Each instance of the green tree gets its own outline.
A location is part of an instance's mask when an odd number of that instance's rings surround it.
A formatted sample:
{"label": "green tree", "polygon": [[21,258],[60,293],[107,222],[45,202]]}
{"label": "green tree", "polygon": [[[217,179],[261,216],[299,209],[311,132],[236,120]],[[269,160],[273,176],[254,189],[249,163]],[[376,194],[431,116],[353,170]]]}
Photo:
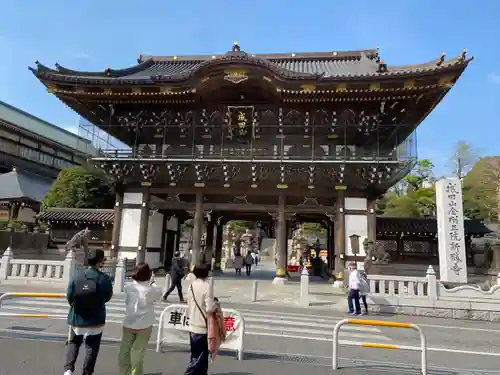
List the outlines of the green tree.
{"label": "green tree", "polygon": [[399,196],[393,194],[386,197],[384,203],[383,216],[396,217],[422,217],[426,215],[431,214],[435,211],[435,187],[422,187],[415,190],[411,190],[407,195]]}
{"label": "green tree", "polygon": [[253,224],[252,222],[243,220],[230,220],[227,225],[229,226],[230,230],[237,234],[241,235],[242,234],[248,229],[252,228]]}
{"label": "green tree", "polygon": [[108,179],[104,173],[99,170],[82,166],[77,166],[62,170],[46,195],[41,202],[43,207],[74,208],[112,208],[114,204],[115,198],[113,192],[113,185],[112,181]]}
{"label": "green tree", "polygon": [[305,222],[306,223],[302,223],[301,227],[304,232],[304,233],[312,235],[317,237],[321,235],[326,233],[326,229],[320,224],[319,223]]}
{"label": "green tree", "polygon": [[493,220],[498,219],[500,210],[499,204],[500,192],[500,157],[482,157],[463,178],[463,189],[464,211],[465,215],[470,218],[487,219]]}
{"label": "green tree", "polygon": [[450,162],[452,170],[453,175],[460,179],[464,178],[468,171],[471,169],[478,159],[478,154],[472,147],[469,143],[461,141],[455,145],[455,148],[453,154],[450,158]]}
{"label": "green tree", "polygon": [[408,185],[408,191],[412,190],[416,190],[422,187],[425,182],[434,182],[433,169],[434,165],[430,159],[423,159],[419,160],[411,172],[403,179]]}

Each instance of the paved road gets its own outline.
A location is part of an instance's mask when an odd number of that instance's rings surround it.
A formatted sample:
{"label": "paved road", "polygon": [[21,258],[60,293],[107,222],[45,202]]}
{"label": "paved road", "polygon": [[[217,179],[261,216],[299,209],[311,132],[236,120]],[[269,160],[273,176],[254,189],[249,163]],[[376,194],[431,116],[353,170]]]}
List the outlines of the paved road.
{"label": "paved road", "polygon": [[[251,354],[246,356],[244,360],[240,361],[225,355],[220,355],[210,366],[210,373],[214,375],[264,375],[285,373],[289,375],[302,375],[306,373],[313,373],[317,375],[326,375],[334,373],[336,375],[385,375],[389,374],[410,375],[420,375],[420,369],[414,366],[386,364],[382,363],[344,360],[343,367],[333,373],[330,367],[330,363],[317,361],[301,357]],[[64,356],[65,347],[62,341],[28,338],[10,338],[0,335],[0,361],[1,365],[0,374],[5,375],[52,375],[62,373],[62,360]],[[145,364],[146,375],[175,375],[182,374],[188,361],[188,351],[180,349],[166,353],[155,353],[152,349],[146,353]],[[101,346],[100,354],[96,366],[96,374],[103,375],[115,375],[117,371],[117,358],[118,350],[116,342],[104,341]],[[484,372],[462,371],[440,368],[429,369],[428,375],[484,375],[489,374]],[[77,363],[77,374],[83,358],[82,354]],[[44,350],[39,350],[42,343]]]}
{"label": "paved road", "polygon": [[[303,308],[281,308],[277,306],[258,306],[246,304],[224,304],[228,307],[235,308],[241,312],[247,324],[246,328],[245,351],[258,355],[270,355],[280,358],[286,357],[321,365],[331,364],[332,348],[331,338],[333,326],[344,316],[336,312]],[[438,368],[455,369],[455,374],[463,371],[482,370],[497,371],[500,360],[500,323],[461,321],[419,317],[412,317],[412,321],[421,325],[427,336],[429,348],[429,365]],[[381,350],[358,347],[360,343],[378,343],[418,347],[419,343],[417,332],[401,329],[360,326],[343,326],[340,337],[342,363],[350,364],[354,360],[367,360],[373,367],[374,363],[384,366],[404,364],[419,365],[419,356],[418,352]],[[0,313],[5,314],[21,313],[58,314],[62,319],[29,319],[0,317],[0,337],[14,334],[18,337],[46,339],[53,337],[58,340],[64,340],[68,331],[64,319],[68,307],[64,300],[32,299],[19,299],[7,301],[1,305]],[[120,325],[124,312],[124,301],[122,296],[115,296],[108,305],[108,323],[105,330],[105,337],[113,341],[119,340],[121,333]],[[409,317],[374,317],[377,319],[407,321]],[[155,310],[158,317],[165,306],[160,303]],[[176,297],[171,297],[174,303]],[[156,337],[155,331],[152,337]]]}

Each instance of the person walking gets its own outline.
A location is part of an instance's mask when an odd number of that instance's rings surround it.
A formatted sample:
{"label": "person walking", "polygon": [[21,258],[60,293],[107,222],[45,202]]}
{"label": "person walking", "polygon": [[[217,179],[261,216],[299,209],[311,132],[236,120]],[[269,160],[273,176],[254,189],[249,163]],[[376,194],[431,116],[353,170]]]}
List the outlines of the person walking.
{"label": "person walking", "polygon": [[349,274],[349,280],[348,303],[348,311],[350,315],[361,315],[360,300],[360,285],[361,281],[360,280],[360,276],[355,262],[351,262],[348,266]]}
{"label": "person walking", "polygon": [[251,251],[248,251],[245,257],[244,262],[246,270],[246,275],[249,276],[250,276],[252,267],[254,260],[253,256]]}
{"label": "person walking", "polygon": [[185,263],[184,265],[184,260],[181,256],[180,252],[177,251],[174,255],[174,257],[172,260],[172,265],[170,273],[171,277],[171,284],[170,286],[163,296],[162,301],[166,302],[168,297],[173,291],[176,287],[180,301],[180,302],[184,302],[184,299],[182,289],[182,281],[185,275],[184,269]]}
{"label": "person walking", "polygon": [[113,296],[113,287],[110,277],[99,270],[105,260],[104,250],[91,250],[88,254],[88,269],[76,274],[69,283],[66,295],[70,308],[67,321],[70,326],[70,331],[67,346],[66,359],[64,369],[64,375],[72,375],[75,370],[75,366],[81,345],[85,343],[86,354],[84,359],[82,375],[93,375],[101,343],[102,334],[106,319],[106,310],[105,305]]}
{"label": "person walking", "polygon": [[156,285],[152,271],[147,263],[139,263],[135,269],[132,278],[132,283],[126,285],[125,290],[125,299],[126,309],[122,329],[122,336],[118,358],[120,375],[143,375],[143,368],[144,356],[156,319],[154,307],[155,302],[161,301],[162,293],[162,288]]}
{"label": "person walking", "polygon": [[359,288],[360,297],[364,307],[364,314],[368,314],[367,294],[369,293],[369,285],[367,275],[365,271],[359,271],[360,281],[360,290]]}
{"label": "person walking", "polygon": [[186,314],[189,320],[189,324],[188,329],[190,333],[190,360],[184,375],[207,375],[208,371],[209,358],[208,335],[208,316],[216,311],[216,304],[214,300],[212,288],[207,280],[209,273],[209,268],[205,265],[200,266],[195,266],[192,272],[195,278],[189,287],[187,295],[187,307]]}
{"label": "person walking", "polygon": [[236,275],[242,276],[241,275],[241,269],[243,266],[244,261],[243,257],[239,254],[236,254],[234,257],[233,261],[233,265],[235,269]]}

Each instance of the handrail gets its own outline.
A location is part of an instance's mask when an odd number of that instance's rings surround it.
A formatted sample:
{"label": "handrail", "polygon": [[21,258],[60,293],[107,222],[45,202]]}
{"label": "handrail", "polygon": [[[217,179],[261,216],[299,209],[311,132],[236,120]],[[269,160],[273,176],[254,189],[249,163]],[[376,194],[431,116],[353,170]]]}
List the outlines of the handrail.
{"label": "handrail", "polygon": [[[66,298],[66,293],[43,293],[17,292],[8,292],[0,295],[0,310],[3,301],[12,298],[51,298],[55,299],[60,298]],[[28,318],[61,319],[66,317],[61,314],[50,314],[30,313],[26,314],[4,313],[0,312],[0,316],[9,317]],[[70,325],[68,328],[68,337],[66,343],[67,345],[71,338],[72,328]]]}
{"label": "handrail", "polygon": [[40,293],[18,292],[7,292],[9,293],[5,293],[0,296],[0,308],[2,303],[2,302],[7,299],[19,297],[18,298],[28,297],[35,298],[66,298],[66,294],[62,293]]}
{"label": "handrail", "polygon": [[335,370],[339,369],[338,362],[338,354],[339,332],[341,327],[348,324],[359,325],[379,326],[384,327],[415,329],[419,334],[421,344],[420,349],[406,346],[402,346],[374,343],[362,343],[356,344],[350,343],[347,345],[357,345],[364,347],[386,349],[421,350],[421,369],[422,375],[427,375],[427,347],[426,338],[420,326],[411,323],[371,320],[355,319],[343,319],[336,324],[333,331],[333,344],[332,365],[332,369]]}

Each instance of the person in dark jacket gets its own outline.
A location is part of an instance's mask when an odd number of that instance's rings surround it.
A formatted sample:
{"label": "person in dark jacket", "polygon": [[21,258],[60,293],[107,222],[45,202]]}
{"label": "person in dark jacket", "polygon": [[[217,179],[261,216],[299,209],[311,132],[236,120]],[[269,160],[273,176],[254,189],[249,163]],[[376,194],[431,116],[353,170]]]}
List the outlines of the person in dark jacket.
{"label": "person in dark jacket", "polygon": [[163,297],[163,302],[167,301],[168,296],[172,293],[175,288],[177,288],[178,295],[180,300],[180,302],[184,302],[183,294],[182,289],[182,280],[185,276],[184,269],[184,261],[181,257],[178,251],[174,254],[174,258],[172,260],[172,265],[170,275],[171,273],[171,284],[169,288],[166,292]]}
{"label": "person in dark jacket", "polygon": [[65,375],[72,375],[75,370],[75,365],[81,345],[85,342],[86,353],[83,365],[83,370],[82,375],[91,375],[93,374],[101,343],[102,334],[106,319],[106,311],[105,304],[112,298],[113,292],[112,282],[109,276],[99,270],[105,259],[103,250],[90,250],[88,256],[88,269],[81,271],[74,276],[69,283],[67,291],[67,300],[70,306],[67,321],[71,328],[67,344],[66,362],[64,367]]}

